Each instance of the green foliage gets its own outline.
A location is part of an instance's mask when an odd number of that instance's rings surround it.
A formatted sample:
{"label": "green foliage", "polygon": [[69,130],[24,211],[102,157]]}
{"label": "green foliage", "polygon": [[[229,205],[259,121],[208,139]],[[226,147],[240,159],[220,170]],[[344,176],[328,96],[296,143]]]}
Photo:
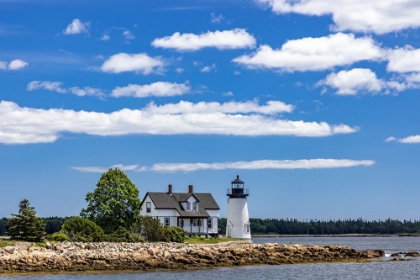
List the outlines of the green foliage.
{"label": "green foliage", "polygon": [[65,234],[61,232],[56,232],[51,235],[51,239],[50,240],[59,242],[70,241],[70,238]]}
{"label": "green foliage", "polygon": [[102,175],[96,186],[97,186],[93,192],[89,192],[86,196],[87,208],[83,209],[82,210],[80,215],[93,221],[102,228],[107,233],[111,233],[115,231],[121,226],[126,228],[131,226],[139,215],[140,211],[140,206],[139,191],[136,186],[132,183],[124,172],[116,168],[114,169],[110,169]]}
{"label": "green foliage", "polygon": [[139,242],[143,242],[143,241],[138,235],[128,232],[127,229],[123,228],[124,227],[119,227],[115,232],[104,237],[104,241],[113,242],[125,242],[132,243]]}
{"label": "green foliage", "polygon": [[62,218],[60,217],[46,217],[48,218],[43,218],[43,220],[46,225],[45,230],[47,234],[52,234],[60,231],[61,229],[61,227],[65,220],[69,219],[69,217]]}
{"label": "green foliage", "polygon": [[85,218],[78,217],[74,217],[65,221],[62,227],[62,233],[68,236],[71,241],[90,242],[99,242],[103,240],[104,234],[102,229],[96,224],[90,220]]}
{"label": "green foliage", "polygon": [[188,233],[183,228],[179,227],[172,227],[164,226],[161,230],[161,241],[172,242],[183,243],[185,239],[185,235]]}
{"label": "green foliage", "polygon": [[10,235],[11,239],[21,240],[33,242],[37,242],[41,240],[45,235],[44,228],[45,230],[45,225],[42,218],[36,217],[36,212],[34,207],[30,207],[30,203],[27,199],[23,199],[19,204],[19,214],[12,214],[12,218],[10,218],[9,223],[7,234]]}
{"label": "green foliage", "polygon": [[138,216],[138,217],[135,223],[134,222],[131,228],[131,231],[140,235],[147,241],[152,242],[161,241],[162,225],[159,220],[159,219],[149,216]]}
{"label": "green foliage", "polygon": [[1,219],[0,220],[0,236],[1,236],[5,235],[7,230],[8,224],[8,220],[7,218],[3,218]]}

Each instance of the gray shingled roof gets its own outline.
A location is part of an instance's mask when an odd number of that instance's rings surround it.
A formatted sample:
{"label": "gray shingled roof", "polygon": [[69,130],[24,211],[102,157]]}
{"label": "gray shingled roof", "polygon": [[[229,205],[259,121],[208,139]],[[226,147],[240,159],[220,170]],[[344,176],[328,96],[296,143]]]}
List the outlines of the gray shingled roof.
{"label": "gray shingled roof", "polygon": [[[210,216],[206,210],[219,210],[220,208],[210,193],[195,193],[191,194],[187,193],[172,193],[172,195],[168,193],[160,192],[148,192],[145,197],[149,195],[154,204],[157,209],[175,209],[181,216],[188,217],[208,217]],[[199,202],[197,211],[185,211],[180,203],[186,201],[192,194]]]}

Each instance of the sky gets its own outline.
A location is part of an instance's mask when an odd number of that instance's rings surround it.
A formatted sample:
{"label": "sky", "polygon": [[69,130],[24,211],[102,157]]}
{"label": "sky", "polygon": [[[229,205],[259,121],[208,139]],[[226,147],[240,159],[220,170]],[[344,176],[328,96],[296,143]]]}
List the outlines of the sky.
{"label": "sky", "polygon": [[167,191],[167,185],[172,183],[174,192],[186,192],[192,183],[196,192],[211,192],[219,204],[221,217],[227,217],[227,189],[238,174],[249,190],[248,205],[251,218],[344,219],[419,219],[420,103],[420,2],[416,0],[211,0],[96,1],[68,0],[0,0],[0,218],[18,212],[18,202],[26,197],[42,217],[78,215],[86,205],[85,194],[93,190],[102,173],[112,167],[123,170],[140,191],[141,200],[148,191]]}

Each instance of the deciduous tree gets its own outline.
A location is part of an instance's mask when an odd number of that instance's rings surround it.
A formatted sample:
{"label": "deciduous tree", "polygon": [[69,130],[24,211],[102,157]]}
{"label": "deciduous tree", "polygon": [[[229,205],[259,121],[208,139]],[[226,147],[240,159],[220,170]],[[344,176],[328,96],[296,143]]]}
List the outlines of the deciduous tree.
{"label": "deciduous tree", "polygon": [[111,233],[118,229],[120,226],[128,228],[135,222],[140,212],[140,206],[139,191],[135,185],[130,180],[124,172],[116,168],[114,169],[110,169],[102,175],[96,186],[96,189],[92,192],[87,193],[86,197],[87,207],[81,211],[81,216],[89,219],[93,221],[103,229],[107,233]]}

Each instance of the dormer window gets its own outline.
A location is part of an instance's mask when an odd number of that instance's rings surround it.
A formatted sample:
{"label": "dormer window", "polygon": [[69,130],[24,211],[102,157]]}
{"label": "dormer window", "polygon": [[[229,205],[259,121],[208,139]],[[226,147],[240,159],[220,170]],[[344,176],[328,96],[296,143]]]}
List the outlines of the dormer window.
{"label": "dormer window", "polygon": [[193,202],[193,211],[197,211],[198,207],[198,206],[197,202]]}
{"label": "dormer window", "polygon": [[151,213],[151,202],[146,202],[146,213]]}
{"label": "dormer window", "polygon": [[191,210],[191,207],[190,202],[186,202],[186,210],[189,210],[187,211]]}

